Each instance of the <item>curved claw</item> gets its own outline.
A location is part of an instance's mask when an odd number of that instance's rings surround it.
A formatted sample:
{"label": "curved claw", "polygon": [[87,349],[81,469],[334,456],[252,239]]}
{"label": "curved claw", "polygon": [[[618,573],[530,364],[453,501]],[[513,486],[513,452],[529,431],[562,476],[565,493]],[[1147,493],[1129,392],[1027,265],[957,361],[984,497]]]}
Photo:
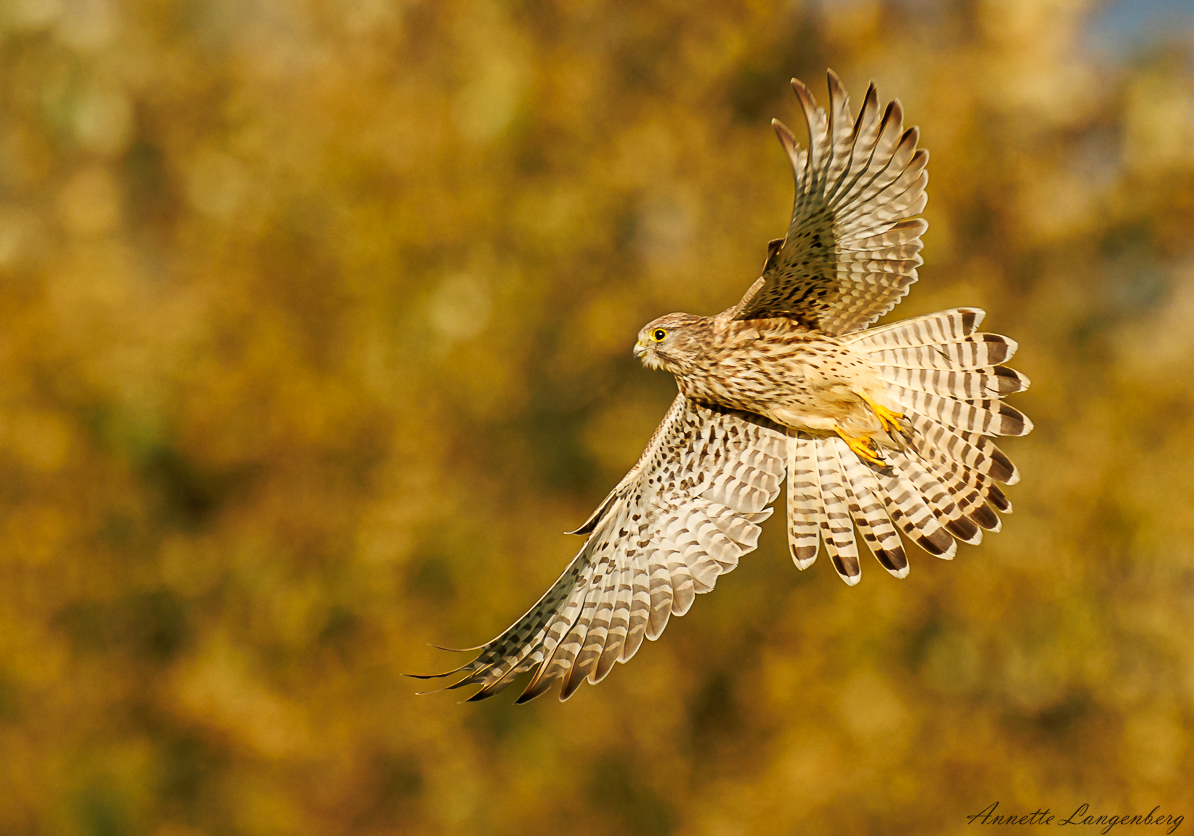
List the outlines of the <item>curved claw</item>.
{"label": "curved claw", "polygon": [[867,404],[878,419],[883,431],[894,438],[897,434],[903,436],[908,436],[908,431],[903,424],[905,416],[901,413],[890,410],[884,407],[865,395],[860,396]]}
{"label": "curved claw", "polygon": [[853,452],[865,463],[882,473],[886,475],[891,474],[891,467],[882,454],[878,446],[871,437],[863,435],[855,437],[847,435],[841,428],[835,427],[835,431],[846,443]]}

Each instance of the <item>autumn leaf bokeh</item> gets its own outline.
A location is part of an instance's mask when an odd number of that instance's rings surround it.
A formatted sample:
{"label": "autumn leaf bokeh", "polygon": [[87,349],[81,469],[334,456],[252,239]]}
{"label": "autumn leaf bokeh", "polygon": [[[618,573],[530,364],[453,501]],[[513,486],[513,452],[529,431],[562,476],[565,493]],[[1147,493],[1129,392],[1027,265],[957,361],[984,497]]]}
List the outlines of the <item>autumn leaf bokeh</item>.
{"label": "autumn leaf bokeh", "polygon": [[[512,2],[14,0],[0,8],[0,780],[0,832],[18,834],[955,833],[991,802],[1027,814],[1040,807],[1188,813],[1194,719],[1194,436],[1190,431],[1194,338],[1194,41],[1188,13],[1137,35],[1123,33],[1125,6],[1054,0],[742,3]],[[903,582],[865,563],[863,584],[848,590],[824,564],[798,574],[774,520],[755,555],[598,688],[584,687],[567,703],[457,705],[456,694],[420,697],[404,674],[459,664],[427,644],[470,645],[492,637],[538,598],[580,542],[566,537],[634,461],[675,390],[667,376],[642,370],[629,353],[639,326],[669,309],[709,313],[735,302],[785,225],[792,192],[788,165],[767,124],[774,115],[801,131],[787,79],[798,75],[820,96],[830,66],[857,98],[873,78],[883,97],[899,97],[932,154],[924,268],[898,317],[969,303],[988,310],[985,327],[1020,341],[1016,363],[1035,383],[1018,401],[1037,430],[1005,445],[1024,473],[1003,531],[945,564],[917,552]]]}

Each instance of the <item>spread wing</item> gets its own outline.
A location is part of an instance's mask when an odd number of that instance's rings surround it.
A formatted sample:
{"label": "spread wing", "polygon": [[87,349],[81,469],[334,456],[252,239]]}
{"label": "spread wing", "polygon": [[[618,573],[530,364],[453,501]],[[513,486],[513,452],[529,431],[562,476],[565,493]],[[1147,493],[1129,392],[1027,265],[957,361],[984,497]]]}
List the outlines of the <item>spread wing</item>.
{"label": "spread wing", "polygon": [[607,675],[615,662],[630,660],[645,638],[655,639],[661,634],[671,614],[684,615],[696,593],[711,591],[718,576],[733,569],[741,556],[755,549],[761,522],[769,516],[784,474],[784,431],[765,418],[698,404],[679,394],[638,462],[579,531],[590,533],[579,553],[541,600],[496,639],[475,649],[480,655],[460,668],[438,676],[463,675],[451,688],[482,686],[469,700],[483,699],[500,692],[520,673],[536,670],[518,702],[525,702],[544,693],[556,679],[562,679],[561,700],[569,697],[586,677],[594,684]]}
{"label": "spread wing", "polygon": [[796,189],[792,218],[785,239],[773,242],[763,273],[738,304],[734,319],[787,316],[806,326],[835,335],[861,329],[895,306],[916,279],[926,221],[913,217],[925,208],[928,152],[916,149],[918,129],[903,130],[901,104],[893,100],[880,115],[875,86],[870,86],[857,119],[852,121],[848,97],[837,75],[829,71],[829,113],[817,106],[807,88],[797,80],[791,81],[809,126],[808,153],[799,148],[791,131],[777,120],[772,123],[793,165]]}

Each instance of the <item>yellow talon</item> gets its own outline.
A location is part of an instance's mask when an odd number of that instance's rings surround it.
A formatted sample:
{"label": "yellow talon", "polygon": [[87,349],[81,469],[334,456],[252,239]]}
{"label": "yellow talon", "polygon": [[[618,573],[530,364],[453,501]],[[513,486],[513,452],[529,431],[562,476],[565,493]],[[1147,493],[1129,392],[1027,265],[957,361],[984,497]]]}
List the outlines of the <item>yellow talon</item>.
{"label": "yellow talon", "polygon": [[884,469],[888,466],[878,447],[870,437],[864,436],[853,437],[849,436],[839,428],[835,427],[835,431],[846,443],[849,447],[859,458],[877,468]]}
{"label": "yellow talon", "polygon": [[903,413],[894,412],[880,405],[865,395],[859,395],[866,402],[878,419],[882,428],[888,435],[894,437],[905,432],[900,422],[904,417]]}

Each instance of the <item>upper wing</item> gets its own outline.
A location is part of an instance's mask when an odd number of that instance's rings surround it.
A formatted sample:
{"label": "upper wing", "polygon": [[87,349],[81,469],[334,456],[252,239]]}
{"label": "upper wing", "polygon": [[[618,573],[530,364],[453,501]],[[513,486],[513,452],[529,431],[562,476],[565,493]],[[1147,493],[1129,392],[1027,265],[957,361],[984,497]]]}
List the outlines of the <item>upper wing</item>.
{"label": "upper wing", "polygon": [[538,668],[518,702],[539,696],[562,677],[561,699],[567,699],[586,677],[595,684],[607,674],[615,662],[631,659],[645,637],[656,639],[672,614],[684,615],[697,592],[711,591],[718,575],[732,570],[742,555],[755,549],[761,522],[769,516],[784,473],[784,430],[758,416],[698,404],[678,395],[640,459],[583,527],[590,535],[565,572],[527,613],[495,639],[479,648],[479,656],[457,670],[437,675],[464,674],[451,688],[482,685],[472,701],[500,693],[518,674]]}
{"label": "upper wing", "polygon": [[796,189],[792,218],[784,241],[774,243],[762,274],[738,304],[734,319],[786,316],[833,335],[861,329],[892,308],[916,279],[926,221],[912,218],[925,208],[928,152],[916,149],[918,129],[903,130],[901,104],[892,100],[880,117],[875,86],[869,86],[859,117],[852,124],[848,97],[837,76],[829,71],[829,114],[817,106],[807,88],[797,80],[791,80],[808,122],[810,142],[807,154],[798,148],[792,132],[777,120],[772,123],[793,165]]}

